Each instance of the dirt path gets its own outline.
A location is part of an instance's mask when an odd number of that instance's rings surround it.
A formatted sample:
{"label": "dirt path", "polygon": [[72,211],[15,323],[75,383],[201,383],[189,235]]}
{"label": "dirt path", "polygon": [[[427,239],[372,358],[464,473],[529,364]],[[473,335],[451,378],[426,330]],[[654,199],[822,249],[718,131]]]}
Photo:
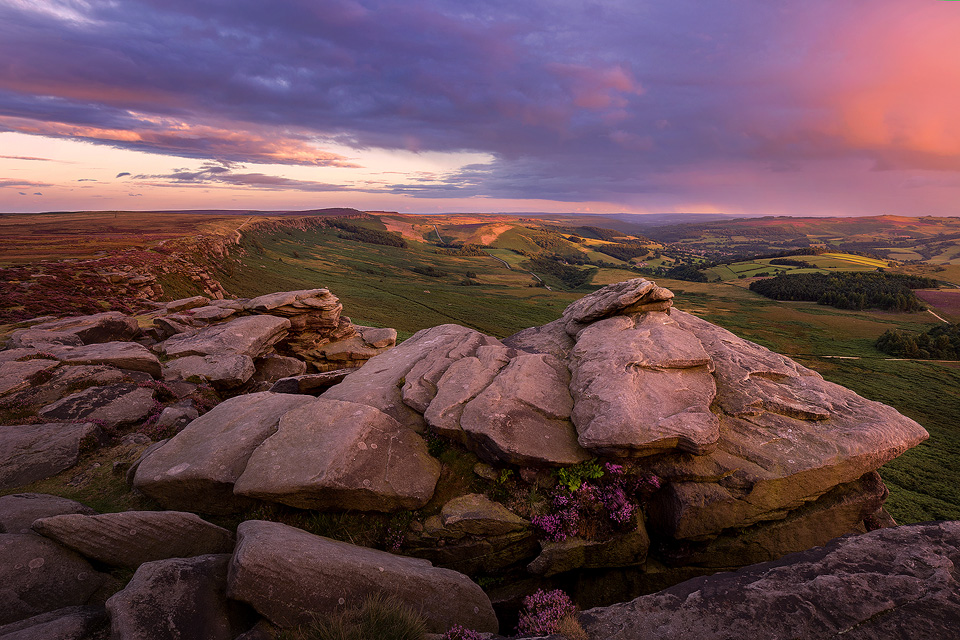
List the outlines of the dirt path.
{"label": "dirt path", "polygon": [[928,312],[942,322],[947,324],[951,324],[946,320],[931,310],[927,309]]}

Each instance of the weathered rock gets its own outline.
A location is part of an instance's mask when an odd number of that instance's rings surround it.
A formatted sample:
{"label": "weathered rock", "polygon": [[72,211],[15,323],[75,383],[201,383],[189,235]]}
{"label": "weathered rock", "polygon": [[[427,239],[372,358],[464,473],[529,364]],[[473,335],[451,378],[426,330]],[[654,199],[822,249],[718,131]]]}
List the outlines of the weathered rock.
{"label": "weathered rock", "polygon": [[73,500],[47,494],[29,493],[0,496],[0,533],[28,533],[32,524],[35,520],[65,514],[77,514],[92,515],[96,513],[93,509]]}
{"label": "weathered rock", "polygon": [[502,505],[492,501],[482,494],[467,494],[450,500],[442,507],[440,515],[444,528],[457,533],[485,536],[496,536],[520,530],[529,527],[529,523],[510,511]]}
{"label": "weathered rock", "polygon": [[4,402],[12,402],[23,407],[39,408],[54,402],[81,389],[93,386],[104,386],[124,382],[131,382],[133,377],[127,372],[103,365],[86,365],[70,366],[64,365],[52,370],[53,376],[49,381],[41,383],[37,381],[25,388],[11,392]]}
{"label": "weathered rock", "polygon": [[955,638],[957,621],[960,617],[960,522],[942,522],[883,529],[858,536],[837,539],[823,546],[737,571],[693,579],[660,592],[614,606],[590,610],[581,614],[581,623],[591,637],[618,640],[652,637],[665,640],[695,637],[704,640],[750,637],[755,638],[850,638],[856,640],[891,640],[905,638]]}
{"label": "weathered rock", "polygon": [[175,358],[194,355],[244,355],[255,358],[266,354],[275,343],[284,338],[290,326],[289,319],[268,315],[256,315],[243,317],[205,328],[193,334],[178,334],[163,342],[163,349],[168,356]]}
{"label": "weathered rock", "polygon": [[532,530],[525,529],[495,536],[465,536],[458,538],[449,538],[444,535],[437,536],[443,539],[441,544],[434,546],[429,537],[424,537],[421,544],[414,543],[410,546],[405,545],[403,554],[428,560],[435,565],[471,575],[496,573],[508,569],[519,569],[534,557],[541,548]]}
{"label": "weathered rock", "polygon": [[159,378],[161,374],[161,367],[157,356],[145,347],[137,343],[131,342],[110,342],[102,344],[94,344],[74,347],[68,346],[51,346],[46,349],[63,363],[74,365],[95,365],[100,364],[133,371],[141,371],[149,374],[155,378]]}
{"label": "weathered rock", "polygon": [[97,425],[90,423],[71,424],[50,423],[42,424],[0,426],[0,489],[8,489],[21,486],[52,476],[73,466],[78,461],[82,445],[96,447],[101,443],[104,434]]}
{"label": "weathered rock", "polygon": [[542,353],[552,355],[561,359],[566,359],[573,348],[575,342],[566,331],[564,319],[559,319],[544,325],[525,329],[503,340],[503,344],[510,347],[533,353]]}
{"label": "weathered rock", "polygon": [[254,620],[248,608],[226,598],[226,578],[230,556],[225,554],[153,561],[141,565],[126,588],[109,599],[106,605],[111,617],[112,637],[118,640],[232,640],[251,626]]}
{"label": "weathered rock", "polygon": [[318,393],[342,381],[346,376],[355,371],[355,369],[340,369],[321,373],[292,376],[278,380],[269,390],[275,393],[286,393],[305,394]]}
{"label": "weathered rock", "polygon": [[376,408],[349,402],[317,398],[302,406],[287,412],[280,420],[278,429],[253,452],[233,489],[236,494],[305,508],[322,509],[334,508],[367,511],[387,511],[422,508],[432,496],[440,473],[440,464],[428,454],[426,445],[419,436]]}
{"label": "weathered rock", "polygon": [[65,607],[89,604],[105,581],[105,576],[97,572],[83,558],[45,538],[31,534],[9,534],[0,534],[0,601],[3,605],[0,609],[0,624],[6,624]]}
{"label": "weathered rock", "polygon": [[825,544],[831,539],[851,533],[865,532],[864,520],[880,510],[888,492],[878,473],[870,472],[854,482],[838,486],[816,500],[790,512],[785,519],[762,522],[749,527],[734,529],[704,543],[683,543],[674,548],[665,545],[661,550],[672,566],[700,566],[718,569],[729,569],[777,559],[787,554],[808,549]]}
{"label": "weathered rock", "polygon": [[298,358],[269,354],[257,359],[254,363],[256,370],[252,377],[252,381],[274,383],[285,378],[304,375],[306,371],[306,363]]}
{"label": "weathered rock", "polygon": [[424,417],[431,430],[437,433],[466,445],[468,441],[468,436],[461,426],[460,422],[465,406],[491,384],[498,374],[512,359],[518,355],[516,351],[502,346],[486,345],[478,348],[476,356],[464,357],[451,364],[437,382],[437,393],[424,413]]}
{"label": "weathered rock", "polygon": [[85,345],[118,341],[122,342],[131,340],[139,334],[139,327],[136,320],[119,312],[106,312],[98,314],[65,318],[42,323],[26,329],[15,331],[11,336],[12,346],[40,346],[46,344],[62,344]]}
{"label": "weathered rock", "polygon": [[165,307],[167,311],[175,313],[206,306],[210,304],[210,299],[204,296],[194,296],[192,297],[180,299],[166,303]]}
{"label": "weathered rock", "polygon": [[550,577],[573,569],[636,566],[644,563],[650,545],[650,541],[642,522],[630,532],[618,535],[608,540],[590,541],[579,538],[572,538],[559,542],[541,541],[542,551],[535,560],[528,565],[528,571],[534,574]]}
{"label": "weathered rock", "polygon": [[41,418],[50,419],[81,421],[87,420],[101,422],[110,427],[120,427],[135,424],[145,419],[154,407],[154,393],[153,389],[130,384],[117,384],[104,387],[93,387],[66,397],[41,409],[38,413]]}
{"label": "weathered rock", "polygon": [[782,518],[787,512],[815,499],[839,484],[850,482],[879,467],[925,439],[928,435],[919,425],[886,406],[866,400],[839,386],[821,382],[831,388],[833,414],[829,420],[807,421],[766,412],[748,419],[721,416],[721,437],[717,450],[709,456],[672,458],[654,461],[649,470],[669,481],[656,496],[650,510],[650,527],[677,538],[705,539],[731,527],[743,527],[761,521]]}
{"label": "weathered rock", "polygon": [[569,374],[565,366],[553,356],[542,354],[522,354],[512,360],[496,377],[491,384],[465,406],[459,423],[467,435],[469,446],[488,459],[526,466],[555,466],[576,464],[592,457],[577,442],[577,436],[569,418],[573,403],[569,390]]}
{"label": "weathered rock", "polygon": [[449,365],[463,357],[474,355],[478,347],[487,344],[500,344],[497,340],[465,327],[448,324],[422,330],[398,346],[369,360],[365,365],[323,394],[326,398],[366,404],[381,410],[406,426],[422,431],[424,425],[422,411],[426,409],[436,392],[436,383]]}
{"label": "weathered rock", "polygon": [[72,333],[30,328],[18,330],[13,332],[8,343],[9,348],[33,348],[39,350],[46,350],[53,346],[79,346],[83,344],[79,337]]}
{"label": "weathered rock", "polygon": [[157,419],[155,423],[156,428],[164,432],[177,432],[199,416],[199,413],[190,400],[165,407]]}
{"label": "weathered rock", "polygon": [[192,309],[184,313],[193,321],[201,323],[219,321],[236,314],[237,310],[221,306],[215,306],[211,305]]}
{"label": "weathered rock", "polygon": [[4,363],[14,361],[23,358],[28,358],[38,356],[41,354],[40,350],[32,347],[22,347],[18,348],[9,348],[0,350],[0,363]]}
{"label": "weathered rock", "polygon": [[230,568],[228,594],[230,598],[247,602],[268,619],[282,627],[290,627],[310,620],[313,613],[328,613],[359,605],[368,597],[378,592],[393,596],[414,607],[425,616],[429,632],[442,633],[455,624],[481,631],[497,631],[497,621],[489,600],[479,587],[465,576],[454,571],[434,567],[424,560],[403,557],[321,537],[282,524],[262,521],[245,521],[238,528],[238,540]]}
{"label": "weathered rock", "polygon": [[43,372],[48,372],[47,377],[52,377],[52,370],[60,364],[55,360],[45,359],[33,359],[20,362],[14,360],[0,363],[0,395],[28,386]]}
{"label": "weathered rock", "polygon": [[582,330],[572,353],[570,386],[574,401],[572,416],[581,446],[604,455],[642,456],[666,450],[677,449],[700,455],[713,451],[719,438],[719,420],[711,411],[711,404],[716,394],[716,385],[710,371],[711,359],[693,333],[684,330],[665,313],[647,313],[638,322],[627,316],[616,316],[596,322]]}
{"label": "weathered rock", "polygon": [[128,511],[96,515],[67,514],[40,519],[33,523],[33,530],[89,558],[111,566],[135,568],[146,562],[171,558],[180,558],[219,553],[229,553],[233,547],[233,538],[229,531],[200,519],[196,514],[174,511]]}
{"label": "weathered rock", "polygon": [[576,301],[565,309],[562,316],[567,332],[575,336],[578,328],[584,324],[593,322],[614,315],[643,311],[642,307],[651,303],[668,302],[673,298],[673,293],[642,278],[636,278],[607,286]]}
{"label": "weathered rock", "polygon": [[153,319],[153,326],[157,333],[157,337],[161,340],[165,340],[175,335],[181,334],[185,335],[194,335],[197,331],[187,321],[179,321],[171,317],[158,317]]}
{"label": "weathered rock", "polygon": [[105,609],[101,606],[71,606],[38,615],[16,622],[0,626],[0,640],[92,640],[96,638],[106,638],[102,634],[106,629],[109,622]]}
{"label": "weathered rock", "polygon": [[357,335],[344,339],[329,342],[315,349],[310,355],[315,358],[325,360],[337,366],[344,366],[348,363],[355,362],[364,362],[383,352],[383,349],[378,349],[371,346],[361,337]]}
{"label": "weathered rock", "polygon": [[355,327],[360,333],[364,341],[372,347],[376,349],[381,349],[395,346],[397,337],[397,331],[392,328],[383,328],[360,326]]}
{"label": "weathered rock", "polygon": [[281,417],[289,411],[314,400],[308,396],[262,392],[232,398],[220,404],[193,422],[139,464],[134,480],[135,487],[167,508],[213,513],[228,513],[239,509],[250,501],[234,496],[233,485],[243,472],[252,453],[263,441],[275,432]]}
{"label": "weathered rock", "polygon": [[264,313],[291,318],[294,331],[300,331],[307,329],[330,329],[338,327],[342,306],[337,297],[324,288],[274,293],[254,298],[245,304],[246,309],[255,313]]}
{"label": "weathered rock", "polygon": [[163,377],[167,379],[181,379],[185,380],[196,379],[209,382],[215,389],[222,390],[234,388],[240,386],[252,377],[255,371],[255,367],[253,359],[245,355],[208,355],[206,356],[187,356],[170,361],[164,366]]}

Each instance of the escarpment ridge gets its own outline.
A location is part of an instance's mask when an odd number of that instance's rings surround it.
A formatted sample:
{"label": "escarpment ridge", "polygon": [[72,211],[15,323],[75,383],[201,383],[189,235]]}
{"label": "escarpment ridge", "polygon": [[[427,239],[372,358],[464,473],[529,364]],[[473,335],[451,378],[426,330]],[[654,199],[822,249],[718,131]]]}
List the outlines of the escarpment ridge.
{"label": "escarpment ridge", "polygon": [[[523,591],[562,586],[584,607],[617,602],[698,576],[778,559],[853,533],[892,543],[877,530],[894,524],[883,508],[886,491],[876,469],[928,437],[917,422],[824,379],[818,373],[672,306],[672,292],[640,278],[607,286],[572,303],[559,319],[501,340],[455,324],[424,329],[398,345],[391,329],[354,326],[328,289],[281,292],[249,300],[183,299],[137,318],[111,313],[36,323],[15,331],[0,358],[0,402],[7,426],[0,426],[0,486],[10,491],[71,468],[91,450],[115,446],[133,464],[117,466],[152,509],[99,516],[52,496],[17,494],[0,497],[0,550],[20,562],[12,536],[27,536],[55,582],[57,565],[95,577],[85,588],[59,594],[55,583],[10,577],[18,604],[6,623],[77,606],[124,638],[145,637],[160,624],[129,603],[150,601],[161,614],[176,602],[175,594],[157,592],[176,575],[193,576],[177,588],[217,600],[201,626],[231,640],[254,624],[274,630],[357,603],[362,594],[383,590],[421,607],[432,631],[441,633],[455,623],[492,633]],[[377,549],[360,548],[282,522],[349,513],[365,535],[378,526]],[[135,579],[122,590],[103,566],[136,567]],[[210,544],[164,544],[163,538],[202,530]],[[604,613],[590,613],[597,630],[611,623]],[[443,593],[458,593],[458,608],[445,607]],[[240,528],[205,526],[195,514]],[[84,537],[111,540],[112,549]]]}

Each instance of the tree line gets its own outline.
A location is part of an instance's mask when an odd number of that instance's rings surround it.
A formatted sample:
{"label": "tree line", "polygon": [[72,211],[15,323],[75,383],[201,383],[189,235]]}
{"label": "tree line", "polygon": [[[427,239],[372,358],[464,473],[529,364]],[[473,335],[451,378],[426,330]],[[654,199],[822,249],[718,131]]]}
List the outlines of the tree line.
{"label": "tree line", "polygon": [[896,357],[922,359],[955,360],[960,359],[960,323],[940,325],[918,335],[912,335],[896,329],[888,330],[878,338],[875,344],[879,350]]}
{"label": "tree line", "polygon": [[853,309],[860,310],[868,308],[903,311],[919,311],[925,308],[912,289],[937,287],[937,280],[917,276],[876,272],[842,272],[827,274],[814,273],[798,274],[781,274],[776,277],[752,282],[749,289],[767,297],[778,300],[811,301],[841,309]]}

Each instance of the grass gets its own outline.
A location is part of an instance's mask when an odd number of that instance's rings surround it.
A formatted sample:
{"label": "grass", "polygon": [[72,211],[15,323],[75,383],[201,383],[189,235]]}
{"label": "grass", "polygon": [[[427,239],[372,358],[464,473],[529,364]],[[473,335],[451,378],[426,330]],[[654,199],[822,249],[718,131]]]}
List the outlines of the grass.
{"label": "grass", "polygon": [[421,614],[395,597],[376,594],[367,598],[359,607],[316,615],[311,623],[280,633],[280,640],[421,640],[426,636],[427,625]]}

